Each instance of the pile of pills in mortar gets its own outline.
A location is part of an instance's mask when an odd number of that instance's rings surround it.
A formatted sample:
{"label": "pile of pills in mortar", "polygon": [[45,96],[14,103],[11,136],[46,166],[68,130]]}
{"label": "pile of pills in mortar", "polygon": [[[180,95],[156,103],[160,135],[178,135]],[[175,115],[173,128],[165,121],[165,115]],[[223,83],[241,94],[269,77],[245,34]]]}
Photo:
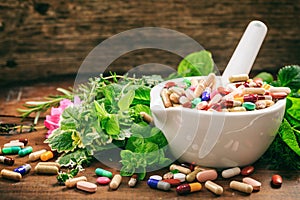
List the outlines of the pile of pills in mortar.
{"label": "pile of pills in mortar", "polygon": [[[220,185],[214,182],[219,176],[217,171],[215,169],[205,168],[191,164],[187,164],[177,165],[173,164],[169,167],[170,171],[162,176],[158,175],[153,175],[148,178],[147,185],[151,188],[166,191],[172,190],[172,187],[176,187],[176,191],[178,195],[184,195],[202,190],[203,187],[210,191],[216,195],[222,195],[224,191],[223,186]],[[34,171],[36,175],[58,175],[61,170],[60,164],[56,162],[50,162],[49,160],[55,156],[55,153],[44,149],[33,152],[33,148],[30,146],[26,146],[29,140],[25,139],[18,140],[14,140],[4,145],[4,148],[0,149],[0,163],[9,166],[13,166],[15,163],[15,159],[7,155],[17,155],[16,158],[28,156],[28,162],[12,170],[8,169],[2,169],[0,173],[2,178],[8,179],[14,181],[21,181],[30,171],[32,169],[31,164],[33,162],[40,161],[35,166]],[[65,183],[65,188],[76,188],[79,190],[89,193],[96,193],[98,186],[108,185],[109,190],[117,190],[122,183],[122,176],[118,173],[113,174],[112,172],[101,168],[96,168],[95,173],[97,177],[94,182],[89,182],[86,176],[78,176],[67,180]],[[238,167],[223,170],[221,173],[223,179],[230,179],[229,187],[233,190],[237,190],[249,194],[255,191],[259,191],[262,183],[248,176],[254,172],[254,166],[249,166],[242,169]],[[282,181],[282,177],[276,174],[272,176],[271,181],[272,187],[281,187]],[[132,188],[136,186],[138,182],[138,177],[135,173],[128,181],[128,187]],[[235,180],[231,180],[232,177],[239,175],[240,174],[244,177],[241,181]]]}
{"label": "pile of pills in mortar", "polygon": [[228,78],[230,83],[225,87],[216,87],[216,78],[215,74],[211,73],[206,78],[198,79],[197,78],[185,79],[181,82],[168,81],[164,86],[161,92],[161,96],[163,103],[166,108],[173,107],[182,107],[203,110],[223,112],[233,112],[250,111],[262,109],[272,106],[277,100],[286,98],[285,97],[291,92],[289,87],[274,87],[264,82],[260,79],[249,79],[247,74],[234,75]]}

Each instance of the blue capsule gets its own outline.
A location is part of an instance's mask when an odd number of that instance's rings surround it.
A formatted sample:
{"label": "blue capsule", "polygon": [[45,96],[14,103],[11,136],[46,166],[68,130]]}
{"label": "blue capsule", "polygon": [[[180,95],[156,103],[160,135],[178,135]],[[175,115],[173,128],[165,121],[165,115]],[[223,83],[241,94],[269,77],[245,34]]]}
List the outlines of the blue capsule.
{"label": "blue capsule", "polygon": [[171,186],[170,183],[165,182],[154,179],[149,179],[147,182],[147,183],[150,188],[163,190],[167,191],[170,190]]}
{"label": "blue capsule", "polygon": [[14,169],[13,171],[21,174],[22,175],[26,174],[27,173],[31,170],[31,168],[30,164],[27,164],[23,165],[19,167]]}
{"label": "blue capsule", "polygon": [[210,99],[210,97],[211,89],[207,87],[203,93],[202,93],[201,97],[202,101],[209,101]]}

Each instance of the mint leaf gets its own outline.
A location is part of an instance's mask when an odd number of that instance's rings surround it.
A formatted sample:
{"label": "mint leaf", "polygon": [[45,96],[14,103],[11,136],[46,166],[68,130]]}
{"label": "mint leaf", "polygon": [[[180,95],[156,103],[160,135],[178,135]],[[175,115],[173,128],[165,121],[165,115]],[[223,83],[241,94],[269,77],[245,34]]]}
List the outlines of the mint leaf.
{"label": "mint leaf", "polygon": [[116,115],[114,114],[112,114],[108,119],[105,125],[105,129],[108,135],[118,135],[120,133],[120,129],[118,119]]}
{"label": "mint leaf", "polygon": [[201,51],[192,53],[187,56],[180,62],[177,70],[178,74],[184,77],[193,76],[203,76],[207,75],[213,71],[214,64],[211,53],[208,51],[203,50]]}
{"label": "mint leaf", "polygon": [[126,147],[124,147],[128,150],[133,151],[131,152],[136,152],[136,149],[140,146],[144,144],[144,138],[139,134],[134,134],[127,140]]}
{"label": "mint leaf", "polygon": [[281,86],[290,87],[290,89],[294,91],[298,91],[300,87],[300,66],[296,65],[292,65],[290,66],[286,66],[280,69],[278,73],[278,81],[279,81]]}
{"label": "mint leaf", "polygon": [[76,149],[76,151],[62,154],[58,159],[57,161],[61,166],[65,167],[69,167],[73,165],[74,163],[74,162],[78,164],[79,163],[87,162],[87,163],[91,161],[92,159],[92,157],[88,155],[87,151],[84,149]]}
{"label": "mint leaf", "polygon": [[49,145],[51,149],[58,152],[58,153],[65,152],[73,151],[76,147],[76,144],[72,143],[75,141],[72,138],[72,136],[74,132],[74,130],[65,130],[55,129],[48,139],[45,140],[45,143],[49,143]]}
{"label": "mint leaf", "polygon": [[279,134],[284,142],[299,156],[300,156],[300,149],[299,145],[297,141],[297,138],[292,128],[286,119],[284,119],[279,129]]}
{"label": "mint leaf", "polygon": [[129,109],[130,105],[131,104],[133,100],[135,95],[135,91],[133,90],[129,90],[126,94],[121,97],[118,103],[118,106],[121,111],[123,111]]}
{"label": "mint leaf", "polygon": [[150,106],[150,93],[151,89],[147,87],[143,86],[140,87],[135,90],[135,95],[133,100],[132,105],[136,105],[139,104],[146,106]]}

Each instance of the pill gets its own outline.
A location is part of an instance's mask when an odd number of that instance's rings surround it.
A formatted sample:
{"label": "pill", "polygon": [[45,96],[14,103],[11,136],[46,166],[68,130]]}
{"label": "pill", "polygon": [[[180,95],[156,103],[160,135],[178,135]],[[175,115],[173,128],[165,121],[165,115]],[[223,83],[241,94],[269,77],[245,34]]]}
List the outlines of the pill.
{"label": "pill", "polygon": [[170,190],[171,186],[170,183],[165,182],[152,179],[148,179],[147,183],[150,188],[156,189],[163,190],[167,191]]}
{"label": "pill", "polygon": [[176,179],[180,180],[180,182],[184,182],[186,179],[186,174],[182,173],[177,173],[173,175],[173,178]]}
{"label": "pill", "polygon": [[97,185],[93,183],[85,181],[78,181],[76,184],[76,188],[80,190],[92,193],[97,191]]}
{"label": "pill", "polygon": [[18,152],[18,155],[21,157],[23,157],[29,154],[33,151],[33,148],[31,146],[27,146],[29,147],[26,147],[22,149]]}
{"label": "pill", "polygon": [[105,170],[101,168],[96,168],[95,172],[97,176],[108,177],[108,178],[112,178],[113,176],[112,172]]}
{"label": "pill", "polygon": [[266,90],[263,88],[244,88],[243,91],[244,94],[261,94],[262,95],[266,93]]}
{"label": "pill", "polygon": [[213,180],[217,179],[218,174],[217,174],[216,170],[212,169],[211,170],[207,170],[201,171],[197,173],[196,177],[199,182],[204,182],[208,180]]}
{"label": "pill", "polygon": [[149,123],[150,125],[153,121],[153,119],[148,113],[144,112],[140,112],[140,114],[145,122]]}
{"label": "pill", "polygon": [[285,92],[283,93],[290,94],[291,91],[289,87],[270,87],[269,90],[270,93]]}
{"label": "pill", "polygon": [[13,140],[9,142],[11,143],[12,142],[21,142],[26,146],[28,143],[28,139],[26,138],[21,138],[17,140]]}
{"label": "pill", "polygon": [[254,172],[254,167],[252,166],[248,166],[244,167],[241,171],[241,175],[246,176],[248,176]]}
{"label": "pill", "polygon": [[30,164],[26,164],[24,165],[23,165],[19,167],[14,169],[13,171],[21,174],[22,176],[28,173],[31,169],[31,168]]}
{"label": "pill", "polygon": [[257,100],[259,101],[255,102],[256,109],[263,109],[267,107],[266,101],[264,100]]}
{"label": "pill", "polygon": [[101,185],[106,185],[110,183],[111,179],[107,177],[98,177],[96,180],[97,183]]}
{"label": "pill", "polygon": [[243,181],[242,179],[243,183],[245,183],[250,185],[254,188],[252,189],[256,191],[260,190],[261,186],[261,183],[258,181],[254,179],[249,177],[245,177],[244,179],[243,177]]}
{"label": "pill", "polygon": [[191,162],[193,163],[182,163],[181,166],[189,169],[192,171],[193,171],[195,166],[195,162]]}
{"label": "pill", "polygon": [[171,87],[176,86],[176,83],[172,81],[170,81],[166,83],[164,87],[166,88],[170,88]]}
{"label": "pill", "polygon": [[205,82],[205,86],[208,87],[214,88],[214,85],[216,81],[216,77],[214,73],[210,73],[207,77]]}
{"label": "pill", "polygon": [[171,93],[169,97],[172,103],[176,104],[180,103],[179,102],[180,95],[179,95],[176,93]]}
{"label": "pill", "polygon": [[196,168],[198,169],[194,169],[194,171],[190,172],[192,173],[187,174],[186,179],[187,182],[193,182],[196,178],[197,173],[203,170],[200,168]]}
{"label": "pill", "polygon": [[179,95],[180,96],[184,95],[184,89],[179,87],[172,87],[168,89],[170,90],[169,91],[172,93],[175,93]]}
{"label": "pill", "polygon": [[41,154],[45,153],[47,150],[45,149],[40,150],[35,152],[30,153],[29,156],[29,161],[31,161],[32,162],[37,160],[40,159]]}
{"label": "pill", "polygon": [[47,151],[45,152],[40,155],[40,159],[43,161],[47,161],[53,158],[54,157],[54,153],[51,151]]}
{"label": "pill", "polygon": [[17,146],[12,146],[10,147],[6,147],[2,149],[2,154],[18,154],[18,153],[21,149],[21,147]]}
{"label": "pill", "polygon": [[209,87],[206,87],[201,96],[201,100],[204,101],[209,101],[210,100],[210,96],[211,90]]}
{"label": "pill", "polygon": [[114,190],[116,190],[119,186],[120,185],[122,180],[122,176],[119,174],[115,174],[117,175],[114,175],[109,185],[110,188]]}
{"label": "pill", "polygon": [[184,184],[177,186],[176,191],[179,195],[187,194],[192,193],[198,191],[199,191],[203,188],[202,187],[201,183],[196,182],[194,183],[190,183]]}
{"label": "pill", "polygon": [[258,95],[256,94],[247,94],[249,95],[244,95],[243,98],[243,102],[250,102],[255,103],[258,99]]}
{"label": "pill", "polygon": [[10,170],[4,169],[2,169],[0,174],[1,174],[2,177],[8,179],[16,181],[20,181],[22,179],[22,175],[21,174]]}
{"label": "pill", "polygon": [[191,101],[185,96],[181,96],[179,99],[179,103],[182,105],[189,102]]}
{"label": "pill", "polygon": [[36,165],[47,166],[54,166],[58,168],[59,170],[61,166],[60,165],[58,162],[40,162]]}
{"label": "pill", "polygon": [[265,100],[266,104],[266,107],[270,107],[270,106],[274,105],[274,101],[270,100]]}
{"label": "pill", "polygon": [[182,182],[178,179],[165,179],[161,181],[166,182],[170,184],[171,186],[171,187],[180,185],[181,183]]}
{"label": "pill", "polygon": [[149,177],[149,179],[160,180],[158,181],[162,180],[162,177],[160,175],[153,175]]}
{"label": "pill", "polygon": [[230,188],[236,190],[241,191],[239,192],[250,193],[248,194],[252,193],[253,189],[253,187],[251,185],[244,183],[236,181],[231,181],[230,184]]}
{"label": "pill", "polygon": [[161,93],[162,100],[163,102],[165,107],[167,108],[172,106],[171,100],[170,100],[167,89],[163,89]]}
{"label": "pill", "polygon": [[231,83],[236,82],[243,81],[247,81],[249,78],[248,74],[240,74],[238,75],[232,75],[228,78]]}
{"label": "pill", "polygon": [[195,107],[197,105],[202,101],[201,98],[196,98],[192,100],[192,103]]}
{"label": "pill", "polygon": [[58,174],[59,169],[55,166],[47,165],[42,165],[38,164],[37,166],[36,164],[35,171],[38,174],[45,174],[54,175]]}
{"label": "pill", "polygon": [[199,103],[198,103],[196,107],[198,110],[204,110],[208,108],[208,102],[204,101],[203,101]]}
{"label": "pill", "polygon": [[229,178],[240,174],[241,171],[239,167],[236,167],[228,169],[222,171],[222,174],[221,174],[223,178]]}
{"label": "pill", "polygon": [[272,96],[270,95],[257,95],[257,100],[272,100]]}
{"label": "pill", "polygon": [[224,191],[222,186],[219,185],[213,182],[208,180],[208,181],[205,182],[205,188],[206,188],[210,191],[217,195],[221,195],[223,192]]}
{"label": "pill", "polygon": [[228,108],[228,111],[231,112],[243,112],[247,111],[245,107],[234,107],[232,108]]}
{"label": "pill", "polygon": [[192,173],[190,172],[192,171],[188,168],[184,167],[174,164],[173,163],[170,167],[170,170],[175,170],[175,169],[179,170],[179,172],[186,174]]}
{"label": "pill", "polygon": [[272,98],[275,99],[282,99],[286,97],[287,95],[287,93],[283,92],[273,92],[275,93],[271,93]]}
{"label": "pill", "polygon": [[0,162],[6,165],[10,165],[11,167],[14,163],[14,159],[10,157],[2,156],[0,156]]}
{"label": "pill", "polygon": [[180,170],[174,169],[176,170],[170,170],[171,173],[173,173],[173,175],[180,172],[178,171]]}
{"label": "pill", "polygon": [[132,175],[128,182],[128,186],[131,187],[135,187],[137,183],[138,179],[137,175],[135,174],[133,175]]}
{"label": "pill", "polygon": [[12,142],[4,144],[4,147],[10,147],[17,146],[23,148],[24,148],[24,143],[16,141],[14,142]]}
{"label": "pill", "polygon": [[272,176],[271,183],[273,187],[281,187],[283,181],[281,176],[277,174],[275,174]]}
{"label": "pill", "polygon": [[251,102],[245,102],[241,105],[247,109],[245,110],[251,111],[256,109],[256,104]]}
{"label": "pill", "polygon": [[173,173],[171,172],[167,172],[167,173],[163,175],[163,179],[172,179],[173,177]]}
{"label": "pill", "polygon": [[194,92],[194,93],[196,97],[200,97],[201,93],[202,94],[206,87],[205,88],[204,82],[206,81],[202,80],[199,80],[198,84],[195,89]]}
{"label": "pill", "polygon": [[194,93],[191,89],[187,89],[186,91],[185,89],[185,95],[190,101],[196,98],[195,94]]}
{"label": "pill", "polygon": [[191,84],[192,87],[196,87],[198,84],[198,80],[195,78],[193,78],[190,80]]}
{"label": "pill", "polygon": [[79,177],[71,178],[67,180],[66,179],[65,186],[68,188],[72,188],[76,186],[77,182],[82,181],[87,181],[87,178],[85,176],[81,176]]}

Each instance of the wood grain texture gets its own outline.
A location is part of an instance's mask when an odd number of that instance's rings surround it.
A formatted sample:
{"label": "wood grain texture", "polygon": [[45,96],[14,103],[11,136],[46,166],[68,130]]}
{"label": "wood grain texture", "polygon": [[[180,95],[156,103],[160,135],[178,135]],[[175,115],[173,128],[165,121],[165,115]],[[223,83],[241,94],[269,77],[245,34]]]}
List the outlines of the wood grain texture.
{"label": "wood grain texture", "polygon": [[[145,27],[159,27],[166,28],[181,32],[194,39],[213,53],[213,57],[220,71],[222,71],[228,62],[247,24],[254,19],[262,20],[268,25],[269,31],[265,41],[254,65],[253,71],[265,70],[275,72],[284,65],[300,63],[300,28],[299,24],[300,0],[227,0],[223,1],[213,0],[209,1],[183,0],[131,1],[125,0],[121,1],[117,0],[88,1],[76,0],[59,1],[43,0],[26,1],[20,0],[0,0],[0,84],[11,83],[22,80],[33,80],[61,75],[76,74],[83,60],[93,48],[106,39],[117,34],[131,29]],[[128,53],[115,60],[106,70],[124,73],[137,66],[147,63],[158,63],[175,68],[180,60],[180,56],[160,50],[148,49],[143,49]],[[100,54],[99,57],[106,57],[106,54]]]}

